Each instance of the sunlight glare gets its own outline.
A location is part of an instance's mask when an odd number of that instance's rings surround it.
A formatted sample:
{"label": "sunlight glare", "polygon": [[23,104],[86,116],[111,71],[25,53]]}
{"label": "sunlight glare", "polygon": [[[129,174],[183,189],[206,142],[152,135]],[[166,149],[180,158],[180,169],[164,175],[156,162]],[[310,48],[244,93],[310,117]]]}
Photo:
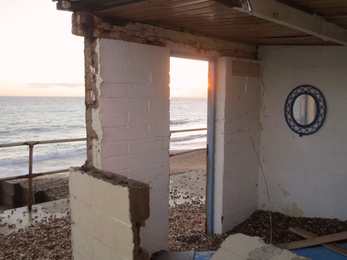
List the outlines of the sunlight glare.
{"label": "sunlight glare", "polygon": [[207,97],[208,75],[208,62],[206,61],[187,59],[172,57],[170,59],[170,93],[172,97]]}

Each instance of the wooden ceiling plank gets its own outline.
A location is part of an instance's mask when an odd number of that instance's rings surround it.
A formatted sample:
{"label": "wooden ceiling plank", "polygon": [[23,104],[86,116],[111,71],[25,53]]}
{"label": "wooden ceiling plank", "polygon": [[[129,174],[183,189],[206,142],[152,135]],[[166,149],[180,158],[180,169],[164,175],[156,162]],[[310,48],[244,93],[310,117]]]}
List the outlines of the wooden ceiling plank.
{"label": "wooden ceiling plank", "polygon": [[181,15],[190,16],[188,15],[210,13],[212,14],[217,11],[224,11],[222,7],[216,5],[215,1],[208,1],[210,2],[205,1],[205,2],[191,4],[187,4],[183,6],[177,7],[167,7],[159,5],[138,6],[133,8],[124,10],[118,9],[104,11],[99,13],[106,15],[109,14],[115,15],[115,14],[119,17],[128,17],[128,19],[132,17],[133,19],[138,21],[145,20],[156,20],[162,18],[176,17]]}
{"label": "wooden ceiling plank", "polygon": [[331,41],[342,45],[347,46],[347,30],[336,25],[328,22],[318,15],[311,15],[278,2],[273,0],[259,0],[251,2],[252,12],[248,9],[247,3],[243,3],[242,8],[236,7],[232,9],[252,15],[256,17],[260,18],[306,33],[322,39],[326,41]]}
{"label": "wooden ceiling plank", "polygon": [[161,1],[155,0],[157,1],[143,1],[133,4],[130,9],[129,6],[123,6],[105,10],[102,11],[105,13],[120,13],[125,11],[126,12],[130,11],[132,13],[139,13],[143,12],[143,9],[146,8],[150,12],[157,10],[166,11],[168,12],[173,10],[177,8],[183,8],[188,6],[192,6],[204,4],[209,4],[214,3],[213,1],[209,0],[177,0],[165,1]]}

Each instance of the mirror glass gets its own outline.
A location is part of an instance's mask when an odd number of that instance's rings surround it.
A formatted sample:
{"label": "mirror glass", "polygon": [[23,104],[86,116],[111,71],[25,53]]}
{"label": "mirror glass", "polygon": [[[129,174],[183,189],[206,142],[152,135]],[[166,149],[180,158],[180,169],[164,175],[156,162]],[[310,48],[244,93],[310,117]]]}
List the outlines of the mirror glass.
{"label": "mirror glass", "polygon": [[314,121],[316,114],[316,104],[314,98],[310,95],[306,94],[302,94],[297,97],[294,103],[293,108],[293,115],[296,122],[302,125],[308,125]]}

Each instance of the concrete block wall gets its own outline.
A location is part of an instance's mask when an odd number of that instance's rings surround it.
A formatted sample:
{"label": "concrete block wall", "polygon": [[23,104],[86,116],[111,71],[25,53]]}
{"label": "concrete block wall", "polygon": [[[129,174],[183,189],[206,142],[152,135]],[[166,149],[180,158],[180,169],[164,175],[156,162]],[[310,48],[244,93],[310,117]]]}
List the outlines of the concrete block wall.
{"label": "concrete block wall", "polygon": [[[347,47],[285,47],[265,46],[259,48],[259,59],[263,61],[264,67],[263,75],[264,93],[262,109],[261,157],[270,192],[272,210],[278,211],[294,216],[338,218],[342,220],[347,220],[347,159],[347,129],[346,118],[347,110],[346,106],[347,94]],[[302,84],[308,84],[317,87],[323,94],[327,103],[327,115],[322,128],[312,135],[300,137],[287,126],[284,116],[284,106],[286,98],[292,89]],[[267,209],[268,205],[264,184],[260,182],[259,193],[259,208]]]}
{"label": "concrete block wall", "polygon": [[168,249],[169,169],[169,140],[170,136],[169,123],[169,77],[170,55],[169,49],[165,48],[134,43],[117,40],[99,39],[95,45],[95,55],[97,62],[94,61],[96,89],[93,93],[97,102],[97,108],[94,113],[92,122],[88,124],[95,132],[93,151],[94,167],[125,176],[130,179],[138,180],[150,185],[150,217],[146,222],[145,228],[141,230],[141,245],[150,252]]}
{"label": "concrete block wall", "polygon": [[70,200],[72,228],[72,238],[73,256],[75,260],[100,259],[104,259],[145,260],[149,259],[149,254],[140,247],[139,230],[149,216],[149,185],[131,180],[121,176],[96,170],[86,172],[76,168],[71,168],[69,176]]}
{"label": "concrete block wall", "polygon": [[[250,130],[255,146],[255,150],[259,153],[260,119],[261,86],[260,73],[260,67],[259,63],[255,61],[241,60],[229,57],[223,57],[218,59],[217,66],[218,67],[216,93],[216,148],[215,157],[215,200],[214,229],[215,233],[220,233],[225,232],[241,222],[257,209],[258,173],[259,169],[256,154],[250,140],[249,131]],[[245,106],[245,87],[247,81],[247,94],[248,120],[246,119]],[[246,76],[249,75],[248,82]]]}

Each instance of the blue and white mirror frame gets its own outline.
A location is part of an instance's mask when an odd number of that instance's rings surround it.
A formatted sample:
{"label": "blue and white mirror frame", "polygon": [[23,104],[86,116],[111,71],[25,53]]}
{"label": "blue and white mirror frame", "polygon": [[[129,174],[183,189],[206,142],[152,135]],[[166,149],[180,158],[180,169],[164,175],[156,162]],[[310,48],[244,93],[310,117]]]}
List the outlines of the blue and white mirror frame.
{"label": "blue and white mirror frame", "polygon": [[[306,135],[310,135],[316,132],[320,129],[324,122],[326,116],[327,108],[325,99],[321,91],[317,88],[313,86],[309,85],[300,85],[291,91],[288,96],[285,103],[284,112],[285,118],[288,125],[290,129],[301,136]],[[315,102],[308,102],[312,100]]]}

